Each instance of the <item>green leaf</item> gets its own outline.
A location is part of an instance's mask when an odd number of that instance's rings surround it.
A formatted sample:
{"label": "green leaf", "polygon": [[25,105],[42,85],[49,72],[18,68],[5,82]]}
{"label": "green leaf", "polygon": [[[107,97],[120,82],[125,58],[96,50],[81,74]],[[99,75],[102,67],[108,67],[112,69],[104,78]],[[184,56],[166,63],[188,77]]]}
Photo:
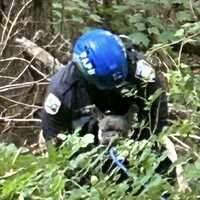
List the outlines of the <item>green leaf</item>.
{"label": "green leaf", "polygon": [[49,143],[47,144],[48,158],[52,161],[56,161],[57,159],[57,152],[56,148],[53,144]]}
{"label": "green leaf", "polygon": [[158,89],[153,93],[155,94],[153,94],[149,97],[147,103],[146,101],[146,105],[145,110],[150,110],[152,105],[158,98],[162,93],[163,92],[162,89]]}
{"label": "green leaf", "polygon": [[151,16],[147,18],[147,20],[152,26],[158,28],[156,29],[164,30],[164,28],[160,19],[161,18],[159,18],[156,16]]}
{"label": "green leaf", "polygon": [[152,28],[148,28],[149,35],[150,34],[152,34],[159,35],[160,33],[159,29],[155,27],[150,27]]}
{"label": "green leaf", "polygon": [[166,31],[162,32],[159,36],[159,41],[164,42],[169,42],[170,40],[170,42],[174,40],[175,39],[174,32],[170,31]]}
{"label": "green leaf", "polygon": [[196,23],[189,24],[189,25],[186,30],[186,33],[190,34],[194,34],[198,32],[199,32],[200,28],[200,22],[194,22]]}
{"label": "green leaf", "polygon": [[114,12],[121,14],[119,13],[123,13],[122,14],[128,10],[129,6],[125,5],[115,5],[113,6]]}
{"label": "green leaf", "polygon": [[176,17],[177,21],[181,22],[185,21],[189,21],[193,18],[192,17],[190,12],[186,10],[182,11],[180,11],[176,13]]}
{"label": "green leaf", "polygon": [[89,143],[90,144],[94,142],[94,135],[92,134],[87,134],[83,136],[82,141],[82,147],[86,147]]}
{"label": "green leaf", "polygon": [[195,166],[197,170],[200,170],[200,159],[195,162]]}
{"label": "green leaf", "polygon": [[76,2],[77,1],[78,2],[80,7],[83,9],[88,9],[86,10],[90,9],[90,8],[87,2],[85,2],[81,0],[73,0]]}
{"label": "green leaf", "polygon": [[160,0],[160,2],[166,6],[171,6],[172,2],[172,0]]}
{"label": "green leaf", "polygon": [[102,21],[101,17],[98,15],[94,14],[90,14],[89,17],[91,19],[96,22],[97,22],[101,23]]}
{"label": "green leaf", "polygon": [[129,36],[134,44],[143,44],[146,48],[148,46],[150,41],[149,40],[148,36],[144,33],[140,32],[135,32],[137,33],[134,33],[130,35]]}
{"label": "green leaf", "polygon": [[58,2],[55,2],[52,4],[54,9],[60,9],[61,11],[62,7],[62,4]]}
{"label": "green leaf", "polygon": [[179,29],[175,32],[174,36],[177,37],[183,37],[185,32],[186,31],[182,28],[180,29]]}
{"label": "green leaf", "polygon": [[136,23],[135,26],[136,27],[138,31],[145,31],[146,29],[145,24],[143,23]]}
{"label": "green leaf", "polygon": [[67,135],[65,134],[60,133],[60,134],[57,135],[57,137],[63,141],[67,139]]}
{"label": "green leaf", "polygon": [[141,13],[137,13],[133,15],[129,15],[129,13],[127,16],[129,23],[136,25],[134,24],[138,23],[145,23],[143,22],[144,20],[143,15]]}
{"label": "green leaf", "polygon": [[84,21],[82,17],[81,16],[73,15],[72,18],[73,21],[75,22],[82,23],[80,24],[84,23]]}

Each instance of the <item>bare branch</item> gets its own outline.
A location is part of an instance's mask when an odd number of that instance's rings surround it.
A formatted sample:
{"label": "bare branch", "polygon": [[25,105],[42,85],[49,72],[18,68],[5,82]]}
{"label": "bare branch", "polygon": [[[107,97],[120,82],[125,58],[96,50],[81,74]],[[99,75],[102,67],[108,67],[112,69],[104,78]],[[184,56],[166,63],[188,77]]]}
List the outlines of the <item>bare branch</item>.
{"label": "bare branch", "polygon": [[0,74],[0,78],[13,80],[17,77],[5,76],[1,76]]}
{"label": "bare branch", "polygon": [[8,101],[16,104],[21,105],[32,108],[42,109],[42,107],[41,106],[31,105],[17,101],[14,100],[1,95],[0,94],[0,98],[1,98]]}
{"label": "bare branch", "polygon": [[6,92],[10,90],[17,89],[25,88],[26,87],[30,87],[34,85],[46,85],[50,84],[47,82],[40,82],[45,79],[40,79],[42,80],[36,81],[28,82],[16,84],[11,85],[7,85],[0,87],[0,92]]}
{"label": "bare branch", "polygon": [[[167,136],[164,140],[164,144],[166,148],[167,152],[168,159],[169,158],[172,162],[172,163],[176,162],[178,158],[175,148],[174,144]],[[179,190],[182,192],[183,192],[187,189],[189,189],[189,187],[183,175],[183,168],[181,164],[177,164],[176,169],[177,181],[179,186]]]}
{"label": "bare branch", "polygon": [[3,44],[3,42],[6,30],[8,26],[8,24],[10,20],[11,12],[14,6],[14,1],[16,0],[13,0],[10,7],[8,14],[8,16],[3,16],[6,18],[6,22],[3,28],[3,31],[1,37],[1,44]]}
{"label": "bare branch", "polygon": [[30,65],[30,68],[36,72],[43,77],[46,78],[49,76],[45,74],[32,65],[31,65],[30,61],[23,58],[15,57],[9,57],[11,58],[1,59],[0,62],[13,61],[17,60],[26,62],[26,63]]}
{"label": "bare branch", "polygon": [[33,42],[24,37],[22,38],[17,38],[16,41],[19,44],[23,47],[26,52],[34,57],[43,63],[44,65],[49,67],[53,70],[57,70],[61,67],[63,66],[60,62],[49,53],[45,50],[38,46]]}
{"label": "bare branch", "polygon": [[0,55],[2,55],[5,48],[10,37],[11,33],[13,29],[16,24],[17,21],[19,17],[23,11],[32,1],[33,0],[29,0],[28,2],[23,5],[23,6],[17,14],[11,25],[10,29],[9,30],[6,38],[4,44],[3,42],[3,46],[0,52]]}
{"label": "bare branch", "polygon": [[30,119],[19,119],[17,118],[15,119],[16,118],[12,119],[8,118],[4,117],[6,118],[0,117],[0,122],[41,122],[41,119],[34,119],[36,118]]}
{"label": "bare branch", "polygon": [[[188,151],[191,150],[191,147],[179,139],[173,135],[170,135],[171,138],[184,148],[184,150]],[[198,158],[200,158],[200,155],[196,152],[194,150],[193,154]]]}

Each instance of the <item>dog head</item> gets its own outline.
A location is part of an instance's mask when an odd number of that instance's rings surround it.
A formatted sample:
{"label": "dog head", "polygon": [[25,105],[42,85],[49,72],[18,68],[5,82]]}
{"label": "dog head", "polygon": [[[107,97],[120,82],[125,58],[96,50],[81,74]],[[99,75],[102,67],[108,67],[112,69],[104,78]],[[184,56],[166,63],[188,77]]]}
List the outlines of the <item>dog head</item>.
{"label": "dog head", "polygon": [[125,116],[117,115],[107,115],[109,116],[105,116],[104,118],[100,120],[98,125],[99,127],[98,133],[98,137],[100,144],[108,144],[113,142],[120,138],[125,137],[127,136],[129,127],[127,118]]}

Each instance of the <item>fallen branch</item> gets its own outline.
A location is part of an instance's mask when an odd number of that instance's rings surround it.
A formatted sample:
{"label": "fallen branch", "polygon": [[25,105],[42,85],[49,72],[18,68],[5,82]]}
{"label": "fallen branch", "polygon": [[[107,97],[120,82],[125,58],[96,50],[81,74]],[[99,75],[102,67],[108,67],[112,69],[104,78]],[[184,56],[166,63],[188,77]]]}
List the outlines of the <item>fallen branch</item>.
{"label": "fallen branch", "polygon": [[[2,59],[1,58],[0,62],[11,61],[16,61],[17,60],[25,62],[30,66],[30,68],[36,72],[44,78],[46,78],[49,76],[45,74],[32,65],[31,65],[30,61],[23,58],[13,57],[10,58]],[[13,79],[13,80],[17,78],[18,77],[9,77],[7,78]],[[2,78],[5,78],[5,76],[2,76]]]}
{"label": "fallen branch", "polygon": [[[191,150],[191,147],[176,137],[172,135],[170,137],[178,143],[185,149],[187,150]],[[194,155],[198,158],[200,158],[200,156],[197,152],[193,152]]]}
{"label": "fallen branch", "polygon": [[9,85],[7,85],[0,87],[0,93],[2,92],[6,92],[10,90],[17,89],[21,89],[27,87],[31,87],[35,85],[47,85],[50,83],[46,82],[40,82],[45,79],[42,79],[38,81],[24,82],[26,83],[20,83]]}
{"label": "fallen branch", "polygon": [[[181,164],[177,164],[176,169],[177,181],[179,186],[179,190],[182,192],[184,192],[188,189],[190,189],[183,175],[183,169]],[[167,155],[168,157],[171,161],[173,163],[177,161],[178,157],[176,152],[175,147],[172,141],[167,137],[164,140],[164,144],[166,148],[167,152]]]}
{"label": "fallen branch", "polygon": [[34,119],[36,118],[30,119],[17,119],[19,118],[13,119],[8,118],[4,117],[6,118],[0,117],[0,122],[41,122],[41,119]]}
{"label": "fallen branch", "polygon": [[24,50],[25,51],[30,55],[37,59],[41,62],[46,66],[50,67],[53,70],[51,71],[57,70],[64,65],[57,60],[59,59],[54,58],[52,55],[42,48],[38,46],[38,45],[24,37],[20,38],[16,38],[16,40],[15,40]]}
{"label": "fallen branch", "polygon": [[[192,138],[193,139],[200,140],[200,136],[192,134],[190,134],[186,136],[179,134],[181,133],[175,133],[177,134],[173,134],[169,136],[176,136],[174,137],[179,136],[181,136],[185,138]],[[190,147],[188,146],[188,144],[186,148]],[[197,128],[198,128],[198,127],[197,126]],[[185,143],[184,142],[184,144],[185,144]]]}
{"label": "fallen branch", "polygon": [[[30,1],[26,2],[16,15],[9,29],[7,34],[6,35],[5,39],[4,40],[4,36],[6,32],[8,21],[6,23],[6,27],[5,25],[4,31],[1,38],[1,44],[3,44],[1,49],[0,52],[1,57],[3,55],[3,51],[4,51],[11,35],[13,29],[16,24],[18,19],[19,19],[20,16],[28,5],[32,2],[32,0],[28,0]],[[8,19],[10,18],[10,14],[12,9],[13,9],[14,1],[12,3],[12,7],[11,5],[9,13],[9,17]],[[2,41],[5,40],[4,42]]]}
{"label": "fallen branch", "polygon": [[39,109],[42,109],[42,106],[32,105],[24,103],[11,99],[4,96],[0,95],[0,99],[1,98],[7,101],[20,105],[27,107]]}
{"label": "fallen branch", "polygon": [[0,180],[6,179],[16,175],[18,173],[24,170],[26,168],[21,168],[15,171],[11,170],[4,175],[0,177]]}
{"label": "fallen branch", "polygon": [[169,102],[168,106],[169,112],[169,119],[174,120],[181,119],[185,119],[194,111],[187,109],[189,110],[185,110],[182,108],[177,108],[177,105],[171,104]]}

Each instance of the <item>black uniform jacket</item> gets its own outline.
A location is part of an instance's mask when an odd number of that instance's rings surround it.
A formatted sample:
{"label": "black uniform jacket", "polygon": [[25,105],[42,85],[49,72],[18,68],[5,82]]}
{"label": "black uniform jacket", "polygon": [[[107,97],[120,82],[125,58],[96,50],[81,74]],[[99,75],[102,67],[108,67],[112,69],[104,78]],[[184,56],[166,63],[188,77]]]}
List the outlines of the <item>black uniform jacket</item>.
{"label": "black uniform jacket", "polygon": [[136,72],[135,69],[130,72],[127,79],[127,84],[123,87],[130,89],[138,90],[137,91],[136,95],[130,96],[124,96],[117,90],[99,90],[94,85],[90,85],[81,75],[76,66],[71,61],[69,64],[59,70],[52,78],[48,89],[42,121],[42,127],[44,136],[46,140],[56,136],[59,133],[65,132],[67,130],[72,132],[72,121],[81,117],[79,112],[76,112],[82,107],[95,104],[102,112],[109,110],[113,113],[119,115],[125,114],[129,109],[131,105],[136,104],[139,109],[137,114],[139,121],[145,120],[149,125],[150,132],[156,133],[160,131],[165,124],[166,126],[168,113],[167,102],[165,91],[163,89],[161,94],[153,103],[150,110],[145,109],[147,100],[157,89],[162,88],[160,81],[156,73],[153,81],[145,81],[141,79],[140,74],[142,77],[142,71]]}

